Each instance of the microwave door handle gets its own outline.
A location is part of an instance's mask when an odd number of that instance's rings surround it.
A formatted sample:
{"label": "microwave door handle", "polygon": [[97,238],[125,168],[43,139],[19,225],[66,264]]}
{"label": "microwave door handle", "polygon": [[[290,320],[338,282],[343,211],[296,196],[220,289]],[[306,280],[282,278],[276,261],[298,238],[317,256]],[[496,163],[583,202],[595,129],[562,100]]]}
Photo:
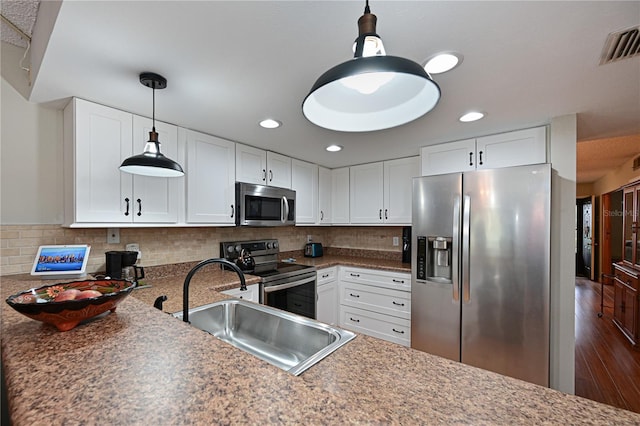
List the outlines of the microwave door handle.
{"label": "microwave door handle", "polygon": [[311,282],[316,280],[316,276],[312,276],[314,277],[307,278],[292,282],[274,286],[264,286],[264,293],[269,293],[290,288],[294,287]]}
{"label": "microwave door handle", "polygon": [[282,196],[283,209],[284,213],[281,219],[281,223],[285,223],[289,215],[289,208],[288,201],[286,197],[287,196]]}

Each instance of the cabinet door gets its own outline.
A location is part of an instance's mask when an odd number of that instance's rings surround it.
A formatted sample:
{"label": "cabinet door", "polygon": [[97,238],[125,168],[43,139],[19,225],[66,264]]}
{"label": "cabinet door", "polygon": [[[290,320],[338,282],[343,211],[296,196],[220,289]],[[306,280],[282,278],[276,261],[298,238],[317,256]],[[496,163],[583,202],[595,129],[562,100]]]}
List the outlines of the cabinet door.
{"label": "cabinet door", "polygon": [[286,188],[291,189],[292,187],[292,158],[272,152],[267,152],[267,184],[271,186]]}
{"label": "cabinet door", "polygon": [[331,172],[332,177],[331,190],[331,215],[333,224],[348,224],[350,219],[349,207],[350,199],[350,171],[348,166],[344,168],[334,169]]}
{"label": "cabinet door", "polygon": [[623,258],[626,263],[633,264],[635,261],[635,254],[636,228],[634,208],[634,188],[628,188],[624,190],[623,201],[624,214],[623,217]]}
{"label": "cabinet door", "polygon": [[614,321],[618,323],[622,327],[624,323],[624,310],[625,290],[626,288],[623,284],[616,280],[614,280]]}
{"label": "cabinet door", "polygon": [[331,194],[332,178],[331,170],[323,167],[318,167],[318,203],[317,224],[331,224],[332,222]]}
{"label": "cabinet door", "polygon": [[188,130],[187,135],[187,210],[186,217],[188,223],[208,223],[231,224],[235,223],[235,143],[212,136]]}
{"label": "cabinet door", "polygon": [[460,141],[428,146],[421,148],[421,175],[426,176],[475,170],[476,166],[475,149],[475,139],[469,139]]}
{"label": "cabinet door", "polygon": [[640,268],[640,236],[638,232],[638,224],[640,220],[640,186],[636,186],[634,189],[634,197],[633,220],[634,224],[633,229],[633,236],[634,246],[632,257],[634,265],[638,268]]}
{"label": "cabinet door", "polygon": [[119,166],[124,159],[132,155],[132,129],[133,123],[132,114],[88,102],[75,98],[64,113],[69,116],[69,133],[74,135],[73,140],[68,140],[70,150],[75,150],[74,164],[68,167],[75,167],[74,183],[75,187],[75,219],[66,221],[83,223],[100,222],[124,223],[133,221],[133,198],[132,189],[133,175],[119,171]]}
{"label": "cabinet door", "polygon": [[[184,184],[183,178],[165,178],[133,175],[133,222],[142,222],[176,223],[178,216],[178,185]],[[173,125],[156,121],[155,125],[161,146],[161,152],[166,156],[174,160],[178,157],[177,127]],[[133,149],[136,154],[143,152],[145,146],[149,138],[149,133],[152,129],[152,120],[144,117],[133,116]]]}
{"label": "cabinet door", "polygon": [[412,178],[419,176],[419,156],[401,159],[384,162],[384,210],[383,217],[385,223],[394,224],[405,224],[410,225],[412,221]]}
{"label": "cabinet door", "polygon": [[334,325],[338,323],[338,288],[336,280],[317,286],[317,302],[316,306],[317,312],[317,320],[325,323]]}
{"label": "cabinet door", "polygon": [[477,169],[496,168],[530,164],[546,163],[546,127],[535,128],[476,138]]}
{"label": "cabinet door", "polygon": [[296,224],[315,224],[316,220],[318,200],[318,165],[293,159],[291,162],[292,189],[296,192],[296,203],[295,207],[296,213]]}
{"label": "cabinet door", "polygon": [[242,182],[265,185],[267,184],[266,177],[267,179],[266,151],[240,144],[236,144],[236,180]]}
{"label": "cabinet door", "polygon": [[350,223],[355,224],[374,224],[383,222],[383,163],[379,162],[350,167]]}

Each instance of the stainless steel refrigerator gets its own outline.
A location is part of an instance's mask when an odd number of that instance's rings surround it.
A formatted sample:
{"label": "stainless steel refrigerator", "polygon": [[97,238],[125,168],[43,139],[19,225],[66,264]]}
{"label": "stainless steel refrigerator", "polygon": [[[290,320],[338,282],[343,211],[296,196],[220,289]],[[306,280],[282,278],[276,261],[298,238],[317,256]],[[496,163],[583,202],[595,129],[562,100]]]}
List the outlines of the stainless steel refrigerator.
{"label": "stainless steel refrigerator", "polygon": [[545,386],[549,385],[550,212],[551,174],[550,164],[533,165],[414,178],[413,183],[411,342],[413,348]]}

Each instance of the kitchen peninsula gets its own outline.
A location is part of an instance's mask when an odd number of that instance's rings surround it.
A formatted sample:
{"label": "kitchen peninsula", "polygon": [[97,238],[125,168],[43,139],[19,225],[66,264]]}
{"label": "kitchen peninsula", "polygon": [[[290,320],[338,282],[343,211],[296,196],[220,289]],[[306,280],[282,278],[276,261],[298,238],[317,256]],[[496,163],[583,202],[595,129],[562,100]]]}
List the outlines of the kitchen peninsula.
{"label": "kitchen peninsula", "polygon": [[[152,307],[156,296],[168,294],[165,311],[174,312],[182,308],[181,291],[185,273],[149,279],[152,287],[135,291],[112,312],[64,333],[23,316],[2,303],[2,368],[6,381],[10,416],[14,425],[35,424],[461,424],[639,424],[640,415],[468,366],[367,336],[361,335],[298,377],[251,356]],[[229,298],[218,291],[239,286],[234,273],[211,270],[195,275],[190,288],[191,307]],[[2,298],[42,283],[28,276],[16,275],[2,278]],[[320,266],[330,266],[331,257],[312,260]],[[257,281],[248,275],[248,284]]]}

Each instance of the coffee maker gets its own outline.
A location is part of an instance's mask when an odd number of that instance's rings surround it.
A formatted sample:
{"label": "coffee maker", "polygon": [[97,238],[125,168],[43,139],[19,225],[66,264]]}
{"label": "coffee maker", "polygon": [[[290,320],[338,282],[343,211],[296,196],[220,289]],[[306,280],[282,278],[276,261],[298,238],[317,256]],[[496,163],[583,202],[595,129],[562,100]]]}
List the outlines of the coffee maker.
{"label": "coffee maker", "polygon": [[138,279],[144,278],[144,269],[139,266],[135,266],[137,259],[138,251],[109,251],[105,253],[106,259],[106,275],[113,279],[125,279],[134,283],[137,284]]}

